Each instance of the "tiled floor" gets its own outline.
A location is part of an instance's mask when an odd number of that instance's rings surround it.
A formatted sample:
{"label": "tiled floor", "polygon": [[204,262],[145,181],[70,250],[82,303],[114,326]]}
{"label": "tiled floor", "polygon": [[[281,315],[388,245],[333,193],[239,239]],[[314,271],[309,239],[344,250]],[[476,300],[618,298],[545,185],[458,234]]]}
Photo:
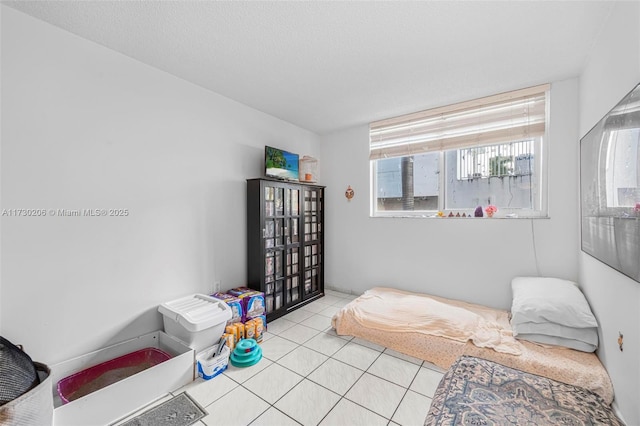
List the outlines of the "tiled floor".
{"label": "tiled floor", "polygon": [[[237,368],[230,364],[223,374],[208,381],[199,379],[173,393],[186,392],[210,413],[197,426],[266,425],[282,426],[291,425],[423,425],[435,389],[444,373],[436,366],[366,341],[348,336],[337,336],[331,328],[331,316],[356,296],[327,290],[324,297],[270,323],[262,344],[263,359],[253,367]],[[164,401],[168,396],[155,403]]]}

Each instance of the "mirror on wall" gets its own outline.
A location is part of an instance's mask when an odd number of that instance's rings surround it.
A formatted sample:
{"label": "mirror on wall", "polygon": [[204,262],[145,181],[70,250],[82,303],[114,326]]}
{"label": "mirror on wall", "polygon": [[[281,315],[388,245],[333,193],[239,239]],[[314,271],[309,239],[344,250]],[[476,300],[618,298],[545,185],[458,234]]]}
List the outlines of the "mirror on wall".
{"label": "mirror on wall", "polygon": [[640,83],[626,96],[583,137],[580,144],[581,208],[581,242],[583,251],[640,283]]}

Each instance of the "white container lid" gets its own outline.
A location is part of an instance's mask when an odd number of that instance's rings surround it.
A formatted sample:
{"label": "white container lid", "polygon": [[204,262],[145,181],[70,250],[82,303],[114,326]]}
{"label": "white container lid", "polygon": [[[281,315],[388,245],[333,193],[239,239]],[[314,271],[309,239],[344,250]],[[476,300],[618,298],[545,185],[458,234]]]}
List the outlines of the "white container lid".
{"label": "white container lid", "polygon": [[231,309],[224,301],[202,294],[196,294],[161,304],[158,308],[159,312],[177,322],[190,332],[197,332],[226,322],[231,319],[232,313]]}

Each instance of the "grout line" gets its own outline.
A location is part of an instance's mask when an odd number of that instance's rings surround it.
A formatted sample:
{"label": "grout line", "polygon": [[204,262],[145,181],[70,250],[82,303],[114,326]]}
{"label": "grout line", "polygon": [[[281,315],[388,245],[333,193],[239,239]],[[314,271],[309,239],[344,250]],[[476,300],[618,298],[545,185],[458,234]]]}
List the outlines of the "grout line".
{"label": "grout line", "polygon": [[277,408],[273,405],[269,405],[271,406],[263,413],[258,417],[251,422],[250,425],[252,424],[261,416],[267,411],[272,408],[277,411],[283,415],[287,417],[299,425],[301,425],[302,424],[295,419]]}
{"label": "grout line", "polygon": [[394,411],[390,418],[391,422],[393,418],[398,411],[398,410],[408,393],[412,384],[413,384],[421,370],[419,370],[423,367],[419,366],[413,378],[409,384],[405,389],[405,391],[398,405]]}

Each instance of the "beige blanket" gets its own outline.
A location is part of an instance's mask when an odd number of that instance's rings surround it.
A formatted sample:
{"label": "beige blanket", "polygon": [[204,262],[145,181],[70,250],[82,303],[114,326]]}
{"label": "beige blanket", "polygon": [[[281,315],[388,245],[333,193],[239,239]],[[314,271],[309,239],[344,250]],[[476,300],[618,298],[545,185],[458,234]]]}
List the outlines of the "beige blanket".
{"label": "beige blanket", "polygon": [[368,291],[354,302],[345,307],[357,322],[364,327],[397,332],[413,332],[448,338],[463,343],[471,340],[477,347],[490,348],[500,352],[518,355],[522,353],[521,346],[514,337],[510,327],[505,328],[504,324],[500,324],[495,310],[482,309],[460,301],[448,301],[428,295],[417,294],[389,288],[375,288]]}
{"label": "beige blanket", "polygon": [[[508,312],[455,300],[385,288],[374,288],[351,302],[333,317],[332,324],[338,334],[356,336],[431,363],[445,370],[462,355],[470,355],[490,360],[514,368],[585,388],[601,396],[608,405],[613,401],[613,386],[606,371],[595,354],[557,347],[546,347],[529,342],[516,340],[514,347]],[[409,305],[403,304],[404,308],[390,308],[383,305],[397,303],[404,297],[416,303],[420,301],[413,297],[427,298],[439,303],[423,302],[443,312],[448,304],[456,313],[466,310],[482,318],[485,326],[490,323],[488,340],[485,333],[475,333],[468,331],[445,332],[457,335],[455,339],[444,336],[444,330],[449,329],[456,322],[447,319],[446,313],[440,318],[432,318],[436,325],[434,333],[428,320],[410,310]],[[506,348],[518,348],[522,355],[496,351],[503,343]],[[486,347],[475,346],[474,340],[490,342]],[[378,320],[378,311],[385,311],[386,320]],[[475,316],[465,313],[466,326]],[[389,325],[388,320],[391,315],[391,321],[399,327]],[[464,334],[472,336],[465,340]],[[418,326],[417,316],[422,325]],[[432,312],[425,315],[432,316]]]}

